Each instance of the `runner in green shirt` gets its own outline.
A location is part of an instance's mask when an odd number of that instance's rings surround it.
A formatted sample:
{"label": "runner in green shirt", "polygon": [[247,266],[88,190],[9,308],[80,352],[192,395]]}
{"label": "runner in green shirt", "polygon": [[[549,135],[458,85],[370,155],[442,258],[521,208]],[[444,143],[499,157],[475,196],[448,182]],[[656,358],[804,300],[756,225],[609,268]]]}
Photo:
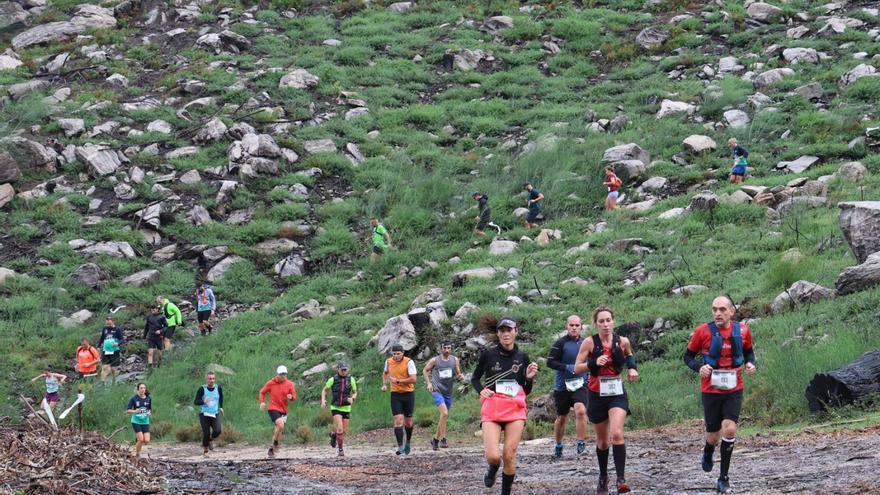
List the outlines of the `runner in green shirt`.
{"label": "runner in green shirt", "polygon": [[370,259],[374,262],[386,251],[391,248],[391,238],[386,228],[380,224],[377,218],[371,218],[372,234],[372,251]]}
{"label": "runner in green shirt", "polygon": [[344,435],[348,430],[352,405],[357,396],[357,385],[355,379],[348,375],[348,365],[344,362],[340,362],[337,366],[337,375],[329,378],[322,389],[321,402],[321,407],[326,409],[327,403],[326,394],[329,389],[331,393],[330,408],[336,430],[330,433],[330,447],[338,447],[338,457],[344,456],[343,447]]}

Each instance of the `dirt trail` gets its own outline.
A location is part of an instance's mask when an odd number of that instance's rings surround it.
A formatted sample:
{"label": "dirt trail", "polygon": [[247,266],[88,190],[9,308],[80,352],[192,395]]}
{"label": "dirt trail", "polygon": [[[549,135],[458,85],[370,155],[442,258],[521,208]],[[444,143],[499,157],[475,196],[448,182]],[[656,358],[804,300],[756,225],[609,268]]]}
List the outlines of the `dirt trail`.
{"label": "dirt trail", "polygon": [[[264,447],[232,447],[217,450],[209,459],[203,458],[195,446],[155,446],[151,451],[152,459],[168,463],[168,493],[384,494],[433,494],[444,487],[452,492],[482,494],[497,493],[499,486],[488,490],[481,485],[484,465],[480,445],[455,446],[440,452],[432,452],[426,445],[428,438],[424,436],[416,441],[413,454],[406,457],[395,457],[388,445],[364,444],[353,438],[346,450],[347,457],[339,460],[328,446],[289,447],[275,460],[266,460]],[[880,448],[880,424],[865,429],[818,433],[809,431],[789,436],[770,435],[745,438],[738,440],[733,461],[732,478],[737,494],[880,494],[876,472]],[[718,471],[706,475],[699,467],[698,456],[702,443],[698,424],[633,432],[627,438],[628,461],[627,478],[636,493],[693,495],[714,493],[713,484]],[[591,493],[598,473],[592,444],[588,444],[588,455],[576,458],[573,446],[567,445],[562,461],[551,461],[552,442],[548,438],[523,443],[519,449],[519,468],[514,493],[540,495],[571,493]]]}

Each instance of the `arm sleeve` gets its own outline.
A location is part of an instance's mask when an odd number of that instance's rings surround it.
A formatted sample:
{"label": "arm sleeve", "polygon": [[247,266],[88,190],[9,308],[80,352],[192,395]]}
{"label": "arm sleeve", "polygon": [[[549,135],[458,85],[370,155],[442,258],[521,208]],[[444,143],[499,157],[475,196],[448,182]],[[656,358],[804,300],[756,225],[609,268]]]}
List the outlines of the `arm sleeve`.
{"label": "arm sleeve", "polygon": [[684,361],[688,367],[694,371],[699,371],[700,367],[699,363],[696,359],[696,352],[691,350],[688,348],[685,352],[683,357]]}
{"label": "arm sleeve", "polygon": [[219,397],[219,407],[222,408],[223,406],[224,399],[222,387],[219,385],[217,385]]}
{"label": "arm sleeve", "polygon": [[212,290],[209,293],[209,299],[211,306],[211,311],[216,310],[216,299],[215,295]]}
{"label": "arm sleeve", "polygon": [[598,376],[600,369],[597,361],[600,354],[593,352],[597,349],[594,347],[592,351],[588,355],[587,360],[587,364],[590,374],[594,376]]}
{"label": "arm sleeve", "polygon": [[329,389],[331,389],[333,385],[334,378],[332,377],[331,377],[325,382],[324,387],[324,388]]}
{"label": "arm sleeve", "polygon": [[484,352],[480,357],[478,361],[477,365],[472,374],[471,380],[471,384],[478,394],[482,391],[483,387],[481,383],[481,379],[484,372],[486,353]]}
{"label": "arm sleeve", "polygon": [[146,339],[149,330],[150,324],[149,317],[146,322],[144,327],[143,334],[142,338]]}
{"label": "arm sleeve", "polygon": [[181,324],[183,320],[182,318],[182,314],[178,307],[175,304],[174,308],[175,322],[178,326],[179,325]]}
{"label": "arm sleeve", "polygon": [[752,336],[750,330],[746,327],[743,333],[743,348],[744,357],[745,361],[749,363],[756,364],[756,358],[753,347]]}
{"label": "arm sleeve", "polygon": [[383,373],[387,373],[388,371],[388,362],[387,359],[384,363],[383,368]]}
{"label": "arm sleeve", "polygon": [[562,346],[559,340],[556,340],[550,349],[547,360],[547,365],[548,367],[558,371],[565,371],[565,365],[561,362],[562,352]]}
{"label": "arm sleeve", "polygon": [[135,400],[133,396],[129,401],[127,405],[126,409],[136,409],[135,404]]}
{"label": "arm sleeve", "polygon": [[357,391],[357,382],[352,376],[351,381],[351,388],[352,392],[356,393]]}
{"label": "arm sleeve", "polygon": [[204,404],[204,387],[200,386],[196,394],[194,402],[194,405],[200,406]]}
{"label": "arm sleeve", "polygon": [[100,336],[98,340],[98,347],[102,347],[105,339],[105,337],[103,329],[102,329],[100,333]]}
{"label": "arm sleeve", "polygon": [[122,329],[118,327],[116,327],[116,331],[115,331],[119,346],[121,347],[123,345],[124,341],[124,335]]}
{"label": "arm sleeve", "polygon": [[269,390],[270,383],[268,381],[260,390],[258,396],[258,400],[261,404],[265,401],[265,397]]}

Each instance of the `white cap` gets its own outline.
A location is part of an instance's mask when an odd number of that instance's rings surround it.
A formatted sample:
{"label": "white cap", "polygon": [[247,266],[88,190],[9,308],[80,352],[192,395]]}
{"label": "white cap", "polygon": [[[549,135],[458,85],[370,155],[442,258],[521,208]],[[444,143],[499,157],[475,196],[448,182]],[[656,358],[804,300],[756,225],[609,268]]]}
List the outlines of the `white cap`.
{"label": "white cap", "polygon": [[287,367],[283,365],[279,365],[276,370],[276,374],[280,375],[281,374],[287,374],[288,372]]}

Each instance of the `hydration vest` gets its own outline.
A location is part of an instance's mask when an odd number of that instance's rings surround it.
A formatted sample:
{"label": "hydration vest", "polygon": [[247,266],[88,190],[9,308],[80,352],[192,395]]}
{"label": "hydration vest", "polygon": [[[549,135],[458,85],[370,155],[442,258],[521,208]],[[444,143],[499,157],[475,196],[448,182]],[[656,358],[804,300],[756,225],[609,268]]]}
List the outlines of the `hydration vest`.
{"label": "hydration vest", "polygon": [[[620,338],[618,335],[614,335],[612,341],[611,347],[612,355],[612,363],[615,373],[618,374],[622,371],[625,363],[625,358],[620,343]],[[598,334],[594,334],[592,338],[594,346],[593,355],[600,356],[604,353],[603,345]]]}
{"label": "hydration vest", "polygon": [[331,404],[334,406],[350,406],[348,400],[353,393],[352,386],[354,379],[350,377],[342,377],[337,374],[334,378],[333,384],[331,388]]}
{"label": "hydration vest", "polygon": [[[711,340],[708,353],[703,354],[703,362],[709,365],[713,368],[718,368],[724,340],[717,325],[712,321],[707,324],[711,333]],[[740,323],[735,321],[732,324],[731,338],[730,336],[733,363],[732,367],[737,368],[742,366],[744,362],[743,347],[743,339],[741,333]]]}

